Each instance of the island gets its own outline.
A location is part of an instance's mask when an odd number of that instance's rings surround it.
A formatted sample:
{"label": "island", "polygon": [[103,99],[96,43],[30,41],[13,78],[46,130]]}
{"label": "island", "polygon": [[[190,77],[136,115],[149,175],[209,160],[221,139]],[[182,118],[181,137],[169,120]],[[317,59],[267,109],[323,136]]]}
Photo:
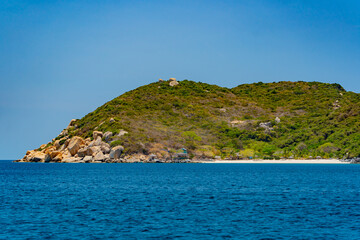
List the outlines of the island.
{"label": "island", "polygon": [[348,91],[338,84],[299,81],[295,82],[285,81],[281,82],[244,84],[231,88],[186,80],[178,81],[173,77],[168,80],[160,80],[125,93],[108,102],[80,119],[72,119],[69,124],[58,136],[36,149],[27,151],[25,156],[16,162],[97,163],[143,162],[230,162],[237,159],[255,163],[257,159],[278,160],[341,159],[345,162],[357,162],[360,155],[360,94]]}

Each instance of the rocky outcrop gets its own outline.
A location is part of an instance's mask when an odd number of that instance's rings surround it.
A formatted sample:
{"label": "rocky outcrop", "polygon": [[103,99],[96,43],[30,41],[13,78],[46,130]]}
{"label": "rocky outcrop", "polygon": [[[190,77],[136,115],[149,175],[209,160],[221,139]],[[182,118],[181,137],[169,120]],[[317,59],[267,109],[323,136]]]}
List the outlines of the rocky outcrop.
{"label": "rocky outcrop", "polygon": [[30,161],[37,162],[45,162],[45,159],[47,159],[47,155],[45,153],[39,152],[34,152],[31,156],[30,154],[31,159],[30,157]]}
{"label": "rocky outcrop", "polygon": [[66,129],[67,130],[74,126],[76,121],[78,120],[76,119],[72,119]]}
{"label": "rocky outcrop", "polygon": [[121,146],[117,146],[115,147],[112,149],[111,149],[110,153],[109,157],[110,155],[110,159],[120,159],[120,157],[122,153],[124,150],[125,149]]}
{"label": "rocky outcrop", "polygon": [[81,137],[75,136],[73,137],[72,137],[67,148],[72,156],[74,156],[83,145],[84,147],[85,142]]}
{"label": "rocky outcrop", "polygon": [[106,142],[109,142],[111,137],[113,136],[113,133],[109,131],[108,131],[104,133],[104,136],[103,136]]}
{"label": "rocky outcrop", "polygon": [[[124,155],[124,147],[119,145],[111,147],[110,142],[115,138],[116,140],[128,133],[127,131],[121,129],[118,134],[114,136],[113,132],[110,131],[103,133],[99,131],[93,131],[93,141],[89,138],[85,139],[79,136],[74,136],[70,138],[67,136],[59,136],[51,142],[42,145],[36,150],[27,151],[26,154],[19,162],[39,162],[78,163],[95,163],[128,162],[156,162],[160,161],[159,158],[163,158],[165,162],[164,154],[158,153],[156,149],[152,149],[157,153],[150,156],[158,156],[155,158],[149,158],[148,155],[140,154]],[[74,120],[68,125],[72,125],[77,120]]]}
{"label": "rocky outcrop", "polygon": [[[84,139],[79,136],[73,136],[72,138],[64,137],[52,141],[47,144],[43,144],[36,150],[27,151],[25,156],[19,161],[24,162],[64,162],[68,163],[81,162],[111,162],[110,153],[112,151],[113,160],[119,160],[124,148],[120,146],[117,146],[112,149],[110,145],[106,141],[110,141],[113,134],[112,132],[107,132],[104,134],[99,131],[94,131],[93,134],[94,139],[92,142],[90,138]],[[120,130],[120,132],[123,131],[122,134],[126,134],[126,131]],[[71,125],[76,121],[74,120],[68,125]],[[103,135],[105,142],[102,139]]]}
{"label": "rocky outcrop", "polygon": [[96,153],[93,159],[95,161],[104,161],[105,159],[105,158],[104,154],[100,151]]}
{"label": "rocky outcrop", "polygon": [[172,87],[178,85],[179,83],[180,82],[176,81],[176,78],[170,78],[169,81],[170,81],[169,85]]}
{"label": "rocky outcrop", "polygon": [[272,127],[272,123],[270,122],[263,122],[265,123],[261,123],[260,122],[259,127],[264,129],[266,133],[270,133],[273,129]]}
{"label": "rocky outcrop", "polygon": [[128,134],[128,132],[122,129],[121,129],[117,135],[119,137],[123,136],[127,134]]}

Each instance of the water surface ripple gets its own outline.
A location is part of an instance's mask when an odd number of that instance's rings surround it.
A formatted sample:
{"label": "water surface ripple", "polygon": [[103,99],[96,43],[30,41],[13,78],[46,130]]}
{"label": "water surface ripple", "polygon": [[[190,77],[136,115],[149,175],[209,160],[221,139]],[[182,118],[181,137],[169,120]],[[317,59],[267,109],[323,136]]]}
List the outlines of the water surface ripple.
{"label": "water surface ripple", "polygon": [[8,161],[0,161],[0,239],[191,239],[360,239],[360,165],[347,165],[325,164],[319,165],[299,164],[58,164],[12,163]]}

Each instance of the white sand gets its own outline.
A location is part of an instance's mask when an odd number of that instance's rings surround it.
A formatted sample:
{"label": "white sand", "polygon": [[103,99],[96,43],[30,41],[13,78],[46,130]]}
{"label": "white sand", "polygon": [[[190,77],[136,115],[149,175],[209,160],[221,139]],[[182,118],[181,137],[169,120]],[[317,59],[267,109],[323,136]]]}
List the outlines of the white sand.
{"label": "white sand", "polygon": [[202,163],[279,163],[279,164],[283,163],[288,164],[294,164],[292,163],[299,164],[305,164],[332,164],[348,164],[348,162],[343,162],[338,159],[308,159],[304,160],[298,159],[288,159],[274,160],[270,160],[257,159],[253,160],[222,160],[206,161],[202,161]]}

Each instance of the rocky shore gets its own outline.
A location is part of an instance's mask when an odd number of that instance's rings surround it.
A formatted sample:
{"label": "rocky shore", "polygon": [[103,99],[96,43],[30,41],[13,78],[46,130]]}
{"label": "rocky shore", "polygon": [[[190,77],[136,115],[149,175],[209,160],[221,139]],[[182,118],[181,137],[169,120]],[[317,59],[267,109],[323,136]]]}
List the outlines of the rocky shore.
{"label": "rocky shore", "polygon": [[[43,144],[37,149],[27,151],[25,156],[21,159],[14,161],[18,162],[64,163],[110,163],[133,162],[150,162],[148,163],[157,162],[188,162],[188,159],[183,159],[161,158],[155,154],[146,155],[144,154],[138,154],[124,155],[124,147],[120,145],[112,146],[110,145],[113,139],[113,133],[109,132],[93,131],[92,138],[87,138],[85,139],[79,136],[68,136],[68,129],[76,127],[76,120],[73,118],[67,128],[62,131],[59,136],[47,144]],[[127,131],[120,130],[120,134],[127,134]]]}

